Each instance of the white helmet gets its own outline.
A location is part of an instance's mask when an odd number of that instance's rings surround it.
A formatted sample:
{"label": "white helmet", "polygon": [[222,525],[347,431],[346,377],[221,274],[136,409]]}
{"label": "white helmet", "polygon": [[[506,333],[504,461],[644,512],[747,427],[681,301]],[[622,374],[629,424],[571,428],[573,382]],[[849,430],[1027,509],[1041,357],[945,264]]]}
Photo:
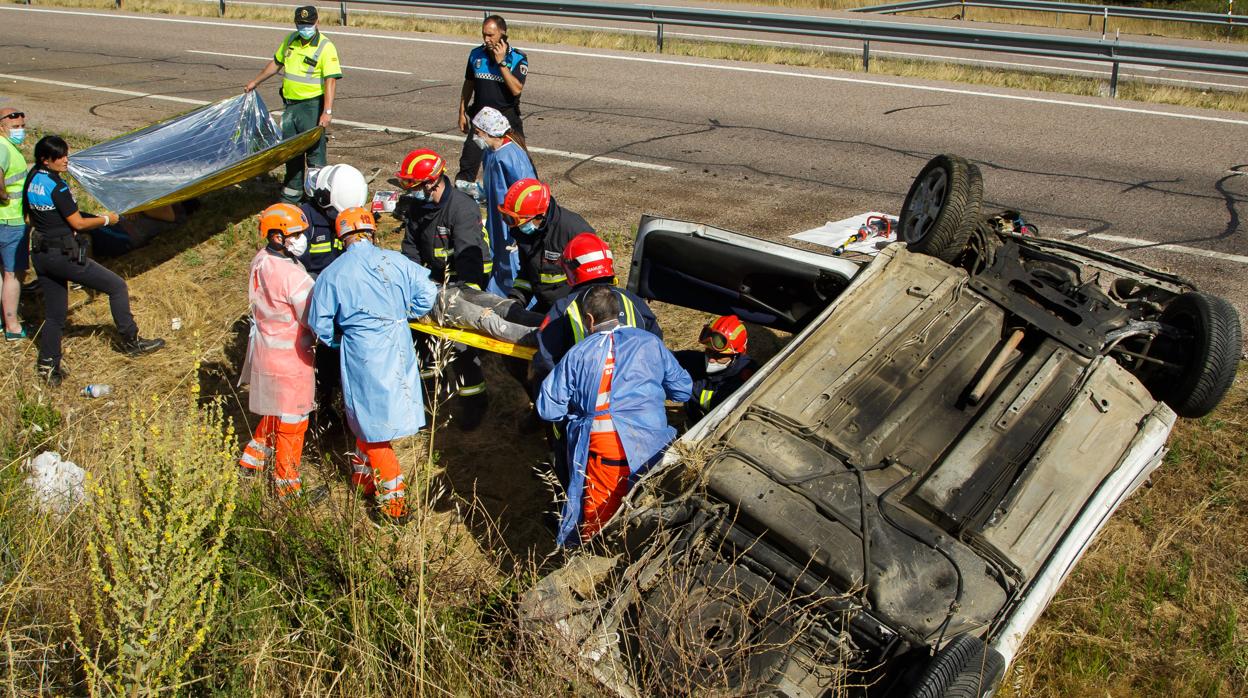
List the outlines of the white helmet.
{"label": "white helmet", "polygon": [[350,208],[364,206],[368,196],[366,180],[359,170],[348,164],[339,164],[321,168],[308,170],[305,176],[305,192],[313,204],[323,209],[332,208],[340,212]]}

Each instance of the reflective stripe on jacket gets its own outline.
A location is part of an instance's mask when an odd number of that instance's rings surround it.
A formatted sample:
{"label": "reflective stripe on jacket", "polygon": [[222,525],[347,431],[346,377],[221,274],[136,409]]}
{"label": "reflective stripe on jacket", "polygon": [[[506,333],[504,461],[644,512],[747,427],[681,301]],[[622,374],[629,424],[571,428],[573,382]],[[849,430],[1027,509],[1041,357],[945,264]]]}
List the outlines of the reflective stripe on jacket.
{"label": "reflective stripe on jacket", "polygon": [[29,167],[20,150],[4,137],[0,137],[0,151],[6,155],[3,168],[4,188],[8,196],[8,203],[0,207],[0,223],[6,223],[12,225],[19,225],[23,223],[22,202],[22,191]]}
{"label": "reflective stripe on jacket", "polygon": [[324,79],[342,77],[340,62],[335,45],[318,31],[312,41],[304,41],[296,31],[287,36],[275,53],[274,60],[283,67],[282,97],[290,101],[298,101],[320,97],[324,92]]}

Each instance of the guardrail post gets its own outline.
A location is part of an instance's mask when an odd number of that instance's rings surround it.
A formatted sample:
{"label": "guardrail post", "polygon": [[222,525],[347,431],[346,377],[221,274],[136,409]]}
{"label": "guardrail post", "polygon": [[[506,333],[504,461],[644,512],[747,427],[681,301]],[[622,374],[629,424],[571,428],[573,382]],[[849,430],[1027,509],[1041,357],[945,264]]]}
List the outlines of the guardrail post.
{"label": "guardrail post", "polygon": [[1115,61],[1112,64],[1112,68],[1109,87],[1110,97],[1115,99],[1117,96],[1117,92],[1119,76],[1119,63]]}
{"label": "guardrail post", "polygon": [[870,48],[869,40],[864,40],[863,45],[862,61],[864,72],[869,72]]}
{"label": "guardrail post", "polygon": [[664,37],[664,25],[661,23],[656,23],[656,42],[658,53],[663,53]]}
{"label": "guardrail post", "polygon": [[219,12],[219,16],[224,16],[226,8],[225,0],[219,0],[219,4],[218,8]]}
{"label": "guardrail post", "polygon": [[1103,15],[1102,40],[1105,40],[1107,34],[1108,12],[1108,7],[1104,7],[1103,10],[1104,14]]}
{"label": "guardrail post", "polygon": [[122,0],[115,0],[115,8],[117,9],[121,9],[122,7]]}
{"label": "guardrail post", "polygon": [[348,17],[346,5],[344,0],[340,0],[340,24],[343,26],[347,26],[348,22]]}

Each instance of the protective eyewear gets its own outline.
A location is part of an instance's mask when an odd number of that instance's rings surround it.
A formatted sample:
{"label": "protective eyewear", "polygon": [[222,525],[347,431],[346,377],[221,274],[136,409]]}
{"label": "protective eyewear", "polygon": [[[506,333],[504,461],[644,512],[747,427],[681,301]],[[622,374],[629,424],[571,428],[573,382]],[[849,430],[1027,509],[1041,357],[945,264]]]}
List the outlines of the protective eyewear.
{"label": "protective eyewear", "polygon": [[25,117],[24,112],[16,111],[18,112],[13,112],[0,117],[4,119],[20,119]]}
{"label": "protective eyewear", "polygon": [[729,338],[725,335],[706,326],[702,330],[699,340],[700,343],[708,347],[713,351],[717,353],[725,353],[729,345]]}

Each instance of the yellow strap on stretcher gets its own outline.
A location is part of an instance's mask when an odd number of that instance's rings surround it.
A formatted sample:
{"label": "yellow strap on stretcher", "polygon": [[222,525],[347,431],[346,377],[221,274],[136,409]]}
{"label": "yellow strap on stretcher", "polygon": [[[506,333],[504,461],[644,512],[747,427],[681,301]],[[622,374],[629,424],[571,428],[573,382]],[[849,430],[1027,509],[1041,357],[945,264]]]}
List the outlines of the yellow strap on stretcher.
{"label": "yellow strap on stretcher", "polygon": [[516,344],[496,339],[486,335],[468,330],[446,327],[417,321],[413,321],[408,323],[412,329],[484,350],[495,353],[531,361],[536,352],[536,348]]}

